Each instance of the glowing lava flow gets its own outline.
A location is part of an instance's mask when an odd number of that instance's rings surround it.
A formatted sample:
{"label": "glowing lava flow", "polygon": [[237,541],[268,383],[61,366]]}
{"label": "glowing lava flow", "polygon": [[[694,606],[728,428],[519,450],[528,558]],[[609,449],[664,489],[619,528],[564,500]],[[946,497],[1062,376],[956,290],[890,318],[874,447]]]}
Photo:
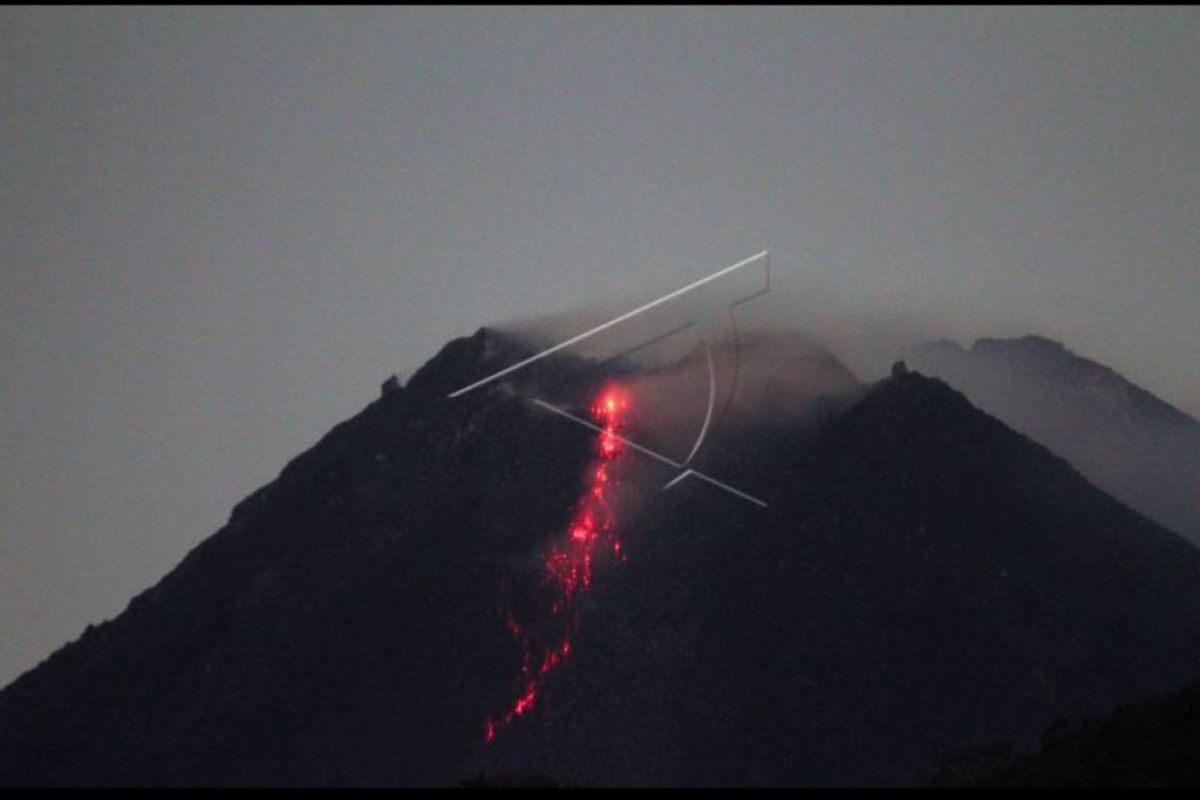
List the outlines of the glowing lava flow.
{"label": "glowing lava flow", "polygon": [[621,544],[616,535],[614,518],[608,501],[614,482],[610,464],[622,454],[623,446],[618,434],[627,403],[623,394],[613,387],[602,392],[589,411],[601,427],[595,458],[589,467],[589,485],[580,499],[565,536],[553,543],[544,561],[544,581],[551,591],[549,614],[555,632],[547,637],[538,637],[518,622],[510,610],[505,621],[509,633],[521,643],[523,691],[502,716],[488,719],[485,724],[485,741],[491,742],[499,729],[533,708],[547,677],[567,660],[572,651],[572,639],[578,624],[576,600],[591,587],[596,566],[602,559],[623,560]]}

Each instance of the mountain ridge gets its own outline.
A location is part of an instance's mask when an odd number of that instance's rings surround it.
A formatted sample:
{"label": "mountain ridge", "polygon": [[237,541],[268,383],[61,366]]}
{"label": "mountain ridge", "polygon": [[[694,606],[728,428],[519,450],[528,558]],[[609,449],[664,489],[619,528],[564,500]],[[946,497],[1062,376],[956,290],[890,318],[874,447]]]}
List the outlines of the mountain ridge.
{"label": "mountain ridge", "polygon": [[1104,365],[1075,354],[1060,343],[1042,337],[1028,336],[1014,339],[978,339],[968,350],[944,339],[916,347],[905,355],[916,368],[940,376],[965,393],[977,406],[1067,458],[1094,483],[1148,516],[1196,542],[1200,542],[1200,422]]}
{"label": "mountain ridge", "polygon": [[584,785],[908,785],[924,782],[940,754],[973,742],[1031,741],[1053,717],[1108,707],[1182,682],[1200,652],[1200,555],[1193,546],[1098,491],[1061,458],[979,410],[943,382],[915,373],[889,378],[819,419],[738,431],[750,439],[712,465],[770,502],[765,512],[693,479],[664,492],[656,463],[628,460],[621,517],[624,562],[600,574],[585,601],[569,664],[544,686],[545,698],[487,745],[482,725],[521,689],[521,648],[505,629],[507,612],[535,622],[543,549],[562,535],[580,496],[596,442],[593,433],[531,406],[516,391],[571,371],[553,359],[518,383],[503,380],[449,403],[444,394],[520,357],[521,345],[485,329],[448,344],[403,387],[387,381],[380,397],[288,464],[277,479],[237,504],[228,523],[115,619],[89,631],[0,692],[0,785],[452,785],[481,771],[515,770]]}

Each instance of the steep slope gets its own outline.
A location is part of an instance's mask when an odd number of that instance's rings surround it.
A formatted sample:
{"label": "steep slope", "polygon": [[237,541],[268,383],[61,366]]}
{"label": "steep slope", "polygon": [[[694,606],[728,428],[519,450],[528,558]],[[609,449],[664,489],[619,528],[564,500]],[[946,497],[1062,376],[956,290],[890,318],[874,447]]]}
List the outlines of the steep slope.
{"label": "steep slope", "polygon": [[1018,339],[980,339],[967,351],[945,340],[917,347],[907,358],[916,368],[938,376],[966,393],[973,403],[1073,462],[1091,481],[1151,518],[1200,543],[1200,422],[1135,385],[1108,368],[1072,353],[1060,344],[1040,337],[1029,336]]}
{"label": "steep slope", "polygon": [[[237,506],[229,523],[114,621],[93,629],[0,693],[0,784],[451,784],[480,774],[546,775],[565,784],[899,784],[924,782],[942,753],[974,743],[1029,742],[1057,716],[1095,711],[1179,684],[1200,664],[1200,553],[1096,489],[1059,458],[977,410],[942,383],[912,373],[882,382],[860,399],[833,399],[805,423],[736,426],[737,446],[703,453],[695,465],[769,502],[761,509],[694,478],[661,491],[673,473],[651,459],[624,457],[619,515],[622,559],[581,596],[569,664],[539,685],[539,699],[485,743],[485,723],[524,690],[522,631],[537,623],[546,543],[563,534],[577,512],[597,445],[594,433],[532,406],[502,383],[448,404],[444,393],[521,357],[514,343],[485,331],[451,343],[404,388],[389,382],[382,397],[289,465],[278,480]],[[521,379],[525,386],[560,375],[562,364],[549,362]],[[632,420],[629,435],[650,446],[655,438]],[[578,388],[583,402],[611,376]]]}
{"label": "steep slope", "polygon": [[484,711],[505,702],[504,685],[490,676],[505,675],[516,656],[498,618],[496,590],[511,560],[567,520],[592,442],[584,429],[548,425],[523,402],[500,390],[447,404],[445,392],[481,374],[496,358],[509,357],[496,337],[484,332],[450,344],[403,389],[388,383],[383,396],[289,465],[277,480],[238,505],[225,528],[195,549],[168,577],[135,599],[118,619],[90,630],[0,693],[0,783],[71,784],[324,784],[451,783],[467,769],[458,763],[475,755]]}
{"label": "steep slope", "polygon": [[[1097,491],[1063,461],[971,407],[964,398],[939,382],[911,374],[884,382],[820,436],[800,457],[780,466],[790,502],[773,508],[770,527],[723,576],[720,603],[706,630],[686,697],[692,757],[689,773],[704,783],[905,783],[925,780],[918,768],[963,742],[1031,741],[1049,720],[1068,709],[1094,709],[1178,683],[1197,672],[1200,562],[1193,547]],[[723,737],[727,730],[754,731],[754,736]]]}

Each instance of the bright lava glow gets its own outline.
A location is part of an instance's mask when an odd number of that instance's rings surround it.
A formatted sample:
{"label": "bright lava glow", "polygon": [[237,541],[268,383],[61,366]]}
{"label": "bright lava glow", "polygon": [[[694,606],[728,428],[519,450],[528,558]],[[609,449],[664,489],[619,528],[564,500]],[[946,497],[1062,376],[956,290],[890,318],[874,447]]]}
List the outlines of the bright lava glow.
{"label": "bright lava glow", "polygon": [[[567,660],[572,650],[572,638],[578,626],[577,599],[592,586],[595,567],[604,555],[617,562],[624,560],[608,498],[614,484],[610,463],[620,456],[623,448],[619,435],[627,402],[623,393],[614,386],[601,393],[590,409],[591,415],[602,428],[597,445],[596,459],[589,467],[589,483],[579,500],[565,536],[553,543],[545,557],[543,579],[551,590],[549,613],[555,632],[548,637],[535,635],[508,611],[506,622],[508,633],[521,644],[523,689],[503,715],[485,720],[485,742],[492,742],[498,730],[533,708],[547,677]],[[540,654],[534,669],[535,653]]]}

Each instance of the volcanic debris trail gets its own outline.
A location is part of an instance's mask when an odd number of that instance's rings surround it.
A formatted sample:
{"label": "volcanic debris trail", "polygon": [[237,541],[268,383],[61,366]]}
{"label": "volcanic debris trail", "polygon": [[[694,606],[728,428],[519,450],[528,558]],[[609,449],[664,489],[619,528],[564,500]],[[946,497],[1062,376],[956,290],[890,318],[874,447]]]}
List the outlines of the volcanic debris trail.
{"label": "volcanic debris trail", "polygon": [[614,485],[612,464],[625,450],[619,433],[628,402],[624,393],[614,386],[603,390],[589,410],[601,429],[597,443],[596,456],[588,468],[588,483],[565,534],[553,541],[544,558],[542,584],[549,589],[548,607],[543,612],[550,622],[547,635],[539,635],[531,625],[522,625],[510,607],[505,616],[507,631],[521,644],[522,656],[521,667],[523,690],[502,715],[488,718],[485,723],[485,740],[492,743],[498,730],[533,708],[548,677],[568,659],[572,650],[572,641],[579,624],[578,599],[592,587],[596,568],[601,562],[618,563],[624,559],[609,498]]}

